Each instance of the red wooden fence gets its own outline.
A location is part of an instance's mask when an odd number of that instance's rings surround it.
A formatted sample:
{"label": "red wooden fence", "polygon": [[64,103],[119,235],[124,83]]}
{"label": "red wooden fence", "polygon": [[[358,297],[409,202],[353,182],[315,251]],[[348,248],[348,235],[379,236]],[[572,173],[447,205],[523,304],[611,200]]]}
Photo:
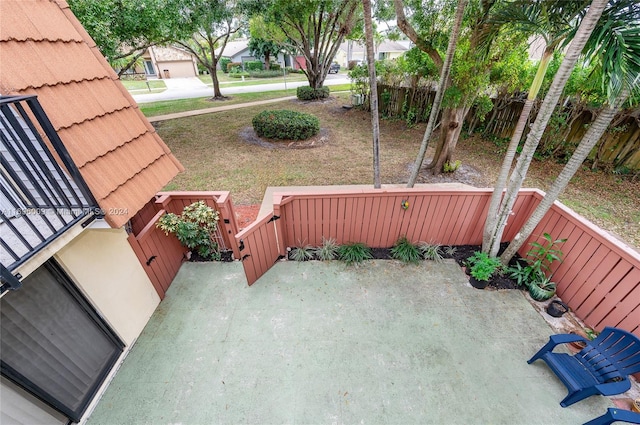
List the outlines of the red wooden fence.
{"label": "red wooden fence", "polygon": [[[274,213],[282,218],[276,223],[281,254],[285,254],[286,247],[305,245],[320,246],[323,238],[335,238],[339,244],[350,242],[362,242],[372,247],[390,247],[402,235],[414,242],[422,241],[447,245],[481,245],[482,232],[491,191],[486,189],[458,190],[436,189],[374,189],[343,192],[309,193],[279,193],[274,195]],[[523,257],[530,248],[529,243],[535,240],[542,240],[543,233],[550,233],[552,237],[569,239],[560,247],[565,255],[562,264],[555,264],[553,279],[558,285],[558,294],[588,326],[600,331],[605,326],[617,326],[640,336],[640,254],[557,202],[519,251]],[[544,196],[536,190],[521,190],[508,223],[503,240],[510,241]],[[409,206],[406,210],[402,206],[403,201],[408,201]]]}
{"label": "red wooden fence", "polygon": [[239,258],[239,252],[236,245],[234,235],[239,232],[232,202],[228,192],[220,192],[161,192],[141,209],[131,221],[132,233],[127,237],[135,253],[161,299],[163,299],[166,291],[177,273],[183,261],[186,250],[173,235],[167,236],[154,225],[165,212],[181,213],[184,207],[202,199],[210,206],[219,212],[219,234],[220,240],[227,249],[233,250],[235,258]]}
{"label": "red wooden fence", "polygon": [[276,230],[275,221],[278,219],[273,215],[266,215],[252,224],[236,235],[236,239],[240,252],[240,258],[243,264],[248,284],[251,285],[260,277],[271,268],[280,256],[280,250]]}

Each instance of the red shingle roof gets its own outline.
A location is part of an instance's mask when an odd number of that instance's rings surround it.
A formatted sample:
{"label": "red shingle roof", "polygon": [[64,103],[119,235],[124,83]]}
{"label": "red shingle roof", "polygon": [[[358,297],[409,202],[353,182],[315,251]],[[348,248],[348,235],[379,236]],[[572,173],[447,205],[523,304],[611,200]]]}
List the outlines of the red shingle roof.
{"label": "red shingle roof", "polygon": [[179,172],[182,167],[142,114],[131,97],[118,80],[116,75],[98,51],[94,43],[71,12],[66,2],[59,0],[24,1],[20,0],[1,0],[0,5],[0,89],[1,95],[36,94],[40,102],[98,202],[107,214],[106,219],[114,228],[122,226]]}

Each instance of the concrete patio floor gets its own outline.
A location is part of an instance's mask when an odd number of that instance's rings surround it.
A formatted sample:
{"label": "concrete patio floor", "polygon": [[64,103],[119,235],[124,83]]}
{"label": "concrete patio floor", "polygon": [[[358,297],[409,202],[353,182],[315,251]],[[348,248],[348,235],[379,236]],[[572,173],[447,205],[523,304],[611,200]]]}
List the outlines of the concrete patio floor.
{"label": "concrete patio floor", "polygon": [[247,287],[241,263],[185,263],[163,300],[90,417],[88,424],[508,424],[582,424],[614,406],[608,398],[595,396],[563,409],[559,404],[567,390],[541,360],[529,366],[525,361],[546,342],[553,331],[519,291],[480,291],[471,287],[459,267],[451,261],[440,264],[426,261],[416,266],[378,259],[359,267],[349,267],[340,262],[280,262],[251,287]]}

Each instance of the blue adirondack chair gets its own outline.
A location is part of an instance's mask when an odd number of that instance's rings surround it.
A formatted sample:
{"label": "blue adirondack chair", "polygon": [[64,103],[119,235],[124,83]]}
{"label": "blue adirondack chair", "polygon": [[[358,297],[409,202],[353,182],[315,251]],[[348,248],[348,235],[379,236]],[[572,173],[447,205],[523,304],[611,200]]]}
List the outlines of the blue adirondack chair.
{"label": "blue adirondack chair", "polygon": [[619,409],[615,408],[609,408],[605,414],[590,421],[583,425],[609,425],[615,422],[624,422],[634,424],[640,424],[640,414],[626,410]]}
{"label": "blue adirondack chair", "polygon": [[[569,392],[567,396],[560,403],[562,407],[566,407],[576,402],[595,394],[612,395],[623,393],[630,389],[629,375],[640,372],[640,339],[634,335],[621,329],[606,327],[595,340],[590,341],[578,335],[570,334],[551,335],[549,342],[542,347],[528,362],[530,364],[538,359],[544,360],[550,368],[566,386]],[[575,355],[563,353],[553,353],[554,347],[559,344],[571,342],[582,340],[588,345]]]}

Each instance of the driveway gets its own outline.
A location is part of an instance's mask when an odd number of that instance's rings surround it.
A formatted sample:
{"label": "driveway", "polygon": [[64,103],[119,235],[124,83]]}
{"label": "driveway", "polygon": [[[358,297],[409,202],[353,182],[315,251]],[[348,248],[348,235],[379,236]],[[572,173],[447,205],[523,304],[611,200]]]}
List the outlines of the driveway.
{"label": "driveway", "polygon": [[529,366],[525,361],[547,341],[552,329],[519,291],[482,291],[472,288],[455,262],[434,263],[427,260],[416,266],[377,259],[359,267],[348,267],[340,262],[279,262],[251,287],[247,287],[241,263],[185,263],[158,308],[89,419],[88,425],[149,424],[440,424],[577,425],[602,414],[614,404],[606,397],[594,396],[563,409],[559,404],[567,390],[541,360]]}
{"label": "driveway", "polygon": [[[205,84],[197,77],[189,78],[175,78],[165,79],[164,81],[168,89],[160,93],[134,94],[132,96],[137,103],[145,103],[159,101],[205,97],[213,95],[213,88]],[[260,85],[228,87],[221,85],[221,91],[223,95],[229,95],[243,93],[251,93],[282,90],[286,89],[284,81],[281,83],[259,84]],[[325,81],[325,85],[330,86],[350,83],[350,79],[345,75],[337,74],[329,74]],[[286,82],[287,89],[308,85],[306,81]]]}

